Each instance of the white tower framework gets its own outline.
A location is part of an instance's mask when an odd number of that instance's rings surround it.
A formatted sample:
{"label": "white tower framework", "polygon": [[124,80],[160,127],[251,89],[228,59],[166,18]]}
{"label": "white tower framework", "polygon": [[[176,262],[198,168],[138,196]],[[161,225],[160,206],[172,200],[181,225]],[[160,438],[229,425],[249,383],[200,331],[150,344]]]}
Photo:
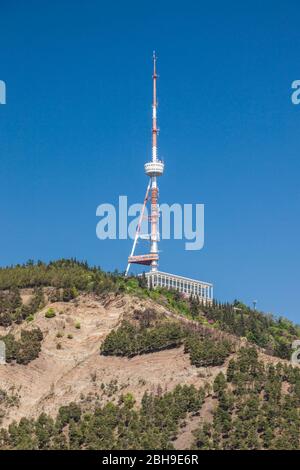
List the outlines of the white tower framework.
{"label": "white tower framework", "polygon": [[[150,177],[150,180],[147,189],[143,207],[138,224],[134,241],[130,256],[129,255],[127,268],[125,274],[127,276],[131,264],[151,265],[151,272],[157,271],[159,256],[158,246],[159,238],[159,215],[157,178],[163,174],[164,168],[164,163],[158,159],[157,142],[158,133],[157,120],[157,79],[158,77],[156,67],[157,58],[155,52],[153,54],[153,92],[152,115],[152,160],[144,165],[146,175]],[[134,255],[135,250],[138,240],[141,236],[140,231],[146,205],[149,198],[149,194],[151,194],[151,213],[150,217],[151,229],[148,237],[150,241],[150,253],[142,255]]]}

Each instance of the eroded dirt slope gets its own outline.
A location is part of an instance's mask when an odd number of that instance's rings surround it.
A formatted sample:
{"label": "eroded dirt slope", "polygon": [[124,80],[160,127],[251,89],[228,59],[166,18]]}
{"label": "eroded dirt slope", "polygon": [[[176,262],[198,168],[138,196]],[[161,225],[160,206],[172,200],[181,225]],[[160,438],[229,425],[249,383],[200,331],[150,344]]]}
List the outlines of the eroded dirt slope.
{"label": "eroded dirt slope", "polygon": [[[108,333],[119,325],[122,320],[132,315],[135,309],[154,308],[163,314],[167,313],[165,309],[149,300],[141,300],[126,295],[117,297],[110,295],[101,300],[86,294],[70,302],[49,304],[36,315],[33,322],[13,327],[11,331],[18,336],[21,328],[30,328],[37,325],[42,331],[44,336],[40,357],[27,365],[9,364],[0,366],[0,388],[19,397],[18,404],[7,408],[6,413],[2,420],[2,426],[6,426],[14,420],[18,420],[22,417],[36,417],[43,411],[55,416],[60,406],[67,404],[72,401],[80,402],[88,406],[97,402],[102,404],[108,400],[117,400],[121,393],[132,392],[139,401],[146,390],[153,392],[171,390],[178,384],[193,384],[198,387],[208,382],[212,383],[215,377],[221,370],[225,372],[229,358],[222,367],[198,368],[191,366],[188,355],[184,354],[183,347],[135,357],[130,359],[125,358],[100,356],[99,351],[101,343]],[[209,396],[199,416],[194,417],[183,426],[175,445],[180,449],[190,446],[192,432],[203,418],[208,419],[212,416],[213,404],[212,400]],[[55,318],[47,319],[44,315],[51,306],[56,312]],[[264,357],[266,361],[279,362],[276,358]],[[7,333],[9,329],[1,328],[0,334]]]}

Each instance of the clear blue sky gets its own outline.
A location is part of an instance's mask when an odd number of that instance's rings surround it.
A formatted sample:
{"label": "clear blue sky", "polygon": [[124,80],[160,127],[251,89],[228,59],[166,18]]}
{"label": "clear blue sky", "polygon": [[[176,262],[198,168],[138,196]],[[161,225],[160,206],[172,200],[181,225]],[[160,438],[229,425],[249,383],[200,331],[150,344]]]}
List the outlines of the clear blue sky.
{"label": "clear blue sky", "polygon": [[[96,237],[96,207],[103,202],[117,202],[119,194],[127,194],[130,203],[142,201],[147,180],[143,173],[143,164],[151,155],[151,55],[154,48],[159,54],[159,96],[160,154],[166,162],[166,171],[160,183],[160,202],[205,203],[205,248],[198,252],[184,251],[184,241],[163,242],[160,269],[214,282],[216,298],[223,300],[239,298],[248,303],[257,298],[259,308],[300,322],[299,297],[300,258],[299,247],[300,106],[291,105],[291,82],[300,78],[300,7],[298,1],[275,2],[267,1],[125,1],[11,1],[1,3],[0,30],[0,79],[7,83],[7,105],[0,107],[0,228],[0,264],[5,265],[33,259],[51,260],[61,257],[76,257],[110,270],[125,268],[131,241],[99,241]],[[182,183],[175,191],[180,175]]]}

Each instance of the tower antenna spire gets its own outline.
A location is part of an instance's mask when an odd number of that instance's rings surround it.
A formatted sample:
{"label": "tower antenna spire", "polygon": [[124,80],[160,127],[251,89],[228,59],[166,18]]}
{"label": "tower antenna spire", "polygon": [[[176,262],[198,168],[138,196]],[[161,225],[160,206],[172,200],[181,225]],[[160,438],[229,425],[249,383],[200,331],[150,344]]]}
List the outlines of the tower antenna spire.
{"label": "tower antenna spire", "polygon": [[153,162],[157,160],[157,96],[156,85],[157,81],[156,64],[157,59],[155,51],[153,53],[153,101],[152,106],[153,110],[152,117],[152,160]]}

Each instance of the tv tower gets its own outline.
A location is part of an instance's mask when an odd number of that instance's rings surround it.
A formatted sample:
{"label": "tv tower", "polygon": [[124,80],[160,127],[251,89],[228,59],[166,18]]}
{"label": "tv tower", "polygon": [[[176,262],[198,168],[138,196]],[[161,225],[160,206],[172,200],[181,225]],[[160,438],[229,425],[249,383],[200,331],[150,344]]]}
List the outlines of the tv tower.
{"label": "tv tower", "polygon": [[[184,296],[196,296],[205,305],[212,305],[213,299],[213,284],[206,282],[160,271],[158,270],[159,252],[158,248],[159,236],[159,216],[158,193],[158,186],[157,181],[158,177],[163,175],[164,169],[164,163],[158,159],[157,142],[158,135],[157,118],[157,79],[158,77],[156,68],[157,58],[155,52],[153,54],[153,92],[152,115],[152,160],[144,164],[145,173],[149,178],[149,182],[147,187],[143,205],[139,219],[131,252],[128,258],[128,264],[125,273],[127,277],[131,264],[138,264],[151,266],[150,272],[145,273],[148,288],[156,288],[175,289]],[[141,230],[142,222],[145,217],[145,209],[149,200],[151,204],[151,211],[148,220],[151,226],[150,233],[145,234],[141,234]],[[150,241],[150,250],[145,254],[135,255],[135,250],[139,239]]]}
{"label": "tv tower", "polygon": [[[159,215],[157,178],[163,174],[164,168],[164,163],[158,159],[157,144],[158,131],[157,122],[157,79],[158,77],[156,67],[157,57],[154,51],[153,53],[153,92],[152,115],[152,159],[144,165],[146,175],[150,177],[149,183],[147,188],[143,206],[138,224],[132,249],[129,257],[125,276],[127,276],[131,264],[151,265],[151,272],[157,271],[159,256],[158,244],[159,240]],[[140,233],[142,221],[144,217],[145,208],[149,199],[149,194],[151,201],[151,210],[150,221],[151,227],[150,234],[143,235]],[[134,255],[135,249],[139,238],[150,240],[150,253],[142,255]]]}

